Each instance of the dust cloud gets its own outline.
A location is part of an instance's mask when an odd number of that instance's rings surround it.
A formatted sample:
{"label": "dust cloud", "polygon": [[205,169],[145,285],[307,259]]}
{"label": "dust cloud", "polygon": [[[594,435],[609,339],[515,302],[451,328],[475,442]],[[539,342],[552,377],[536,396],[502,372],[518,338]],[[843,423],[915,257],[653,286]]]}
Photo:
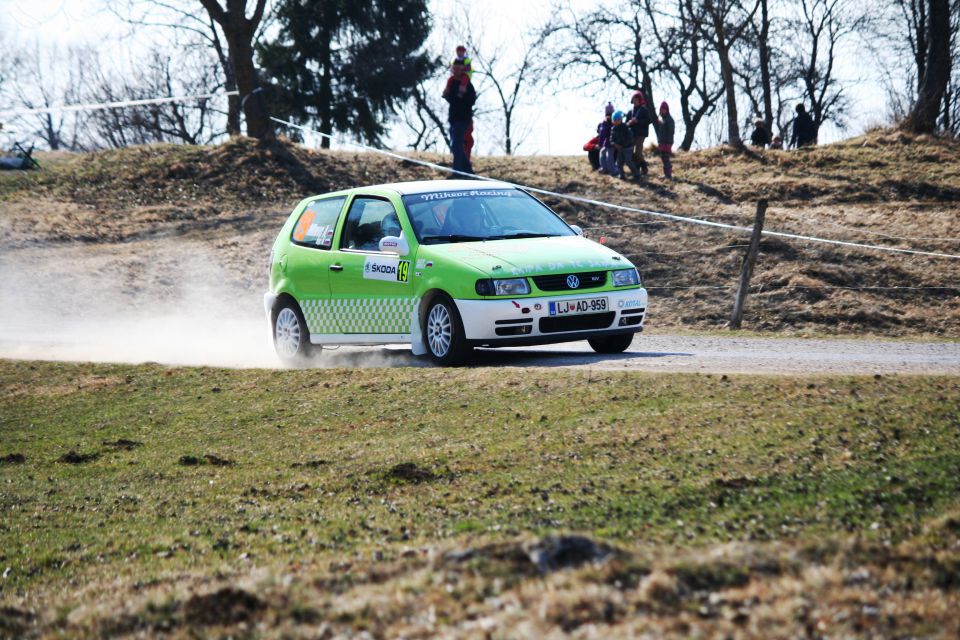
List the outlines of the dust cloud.
{"label": "dust cloud", "polygon": [[[152,362],[173,365],[267,368],[282,367],[273,350],[261,296],[266,289],[266,254],[257,247],[246,247],[254,264],[246,266],[233,249],[218,250],[197,242],[168,238],[164,241],[101,245],[32,246],[0,251],[0,358],[42,360],[136,363]],[[408,350],[347,348],[325,351],[315,362],[318,367],[409,366],[417,363]]]}

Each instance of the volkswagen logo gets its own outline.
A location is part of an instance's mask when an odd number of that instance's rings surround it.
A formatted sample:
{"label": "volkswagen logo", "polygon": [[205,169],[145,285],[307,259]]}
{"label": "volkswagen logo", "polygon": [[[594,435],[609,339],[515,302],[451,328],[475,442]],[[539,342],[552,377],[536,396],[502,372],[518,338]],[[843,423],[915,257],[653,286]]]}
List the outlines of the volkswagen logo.
{"label": "volkswagen logo", "polygon": [[567,286],[571,289],[575,289],[580,286],[580,282],[579,278],[575,275],[572,274],[567,276],[566,281]]}

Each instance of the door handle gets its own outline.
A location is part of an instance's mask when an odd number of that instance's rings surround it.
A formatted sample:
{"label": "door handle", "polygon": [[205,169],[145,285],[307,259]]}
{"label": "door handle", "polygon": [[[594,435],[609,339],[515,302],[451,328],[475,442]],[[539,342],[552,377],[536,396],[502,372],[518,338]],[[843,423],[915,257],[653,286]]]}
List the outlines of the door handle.
{"label": "door handle", "polygon": [[343,270],[343,266],[338,264],[332,264],[334,265],[330,265],[329,269],[332,271],[338,271],[338,272]]}

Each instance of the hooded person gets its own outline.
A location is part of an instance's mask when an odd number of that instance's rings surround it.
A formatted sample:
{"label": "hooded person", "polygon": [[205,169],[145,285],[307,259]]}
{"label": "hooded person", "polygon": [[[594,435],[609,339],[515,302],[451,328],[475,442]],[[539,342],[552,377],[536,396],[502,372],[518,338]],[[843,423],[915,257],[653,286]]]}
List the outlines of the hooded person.
{"label": "hooded person", "polygon": [[751,143],[755,146],[763,148],[771,143],[770,131],[767,129],[765,121],[761,118],[756,118],[754,121],[754,129],[751,135]]}
{"label": "hooded person", "polygon": [[794,148],[799,148],[816,144],[817,133],[817,128],[812,118],[806,110],[804,105],[801,103],[796,105],[796,111],[797,115],[794,121],[790,146]]}
{"label": "hooded person", "polygon": [[649,135],[649,128],[653,121],[644,94],[640,91],[636,91],[631,98],[632,108],[627,117],[627,123],[634,135],[634,161],[638,164],[643,175],[648,175],[648,166],[643,153],[643,147],[646,139]]}
{"label": "hooded person", "polygon": [[618,174],[621,178],[626,179],[626,175],[623,168],[625,164],[629,167],[634,178],[638,179],[640,175],[636,165],[633,160],[634,139],[632,131],[624,121],[624,114],[618,110],[612,115],[613,127],[611,133],[611,144],[616,154],[616,161]]}
{"label": "hooded person", "polygon": [[615,110],[613,104],[608,102],[604,109],[604,120],[599,123],[597,127],[597,142],[600,152],[600,165],[599,172],[616,176],[619,174],[616,163],[616,155],[611,143],[611,134],[613,126],[612,116]]}
{"label": "hooded person", "polygon": [[658,138],[658,148],[663,163],[664,175],[667,180],[672,180],[672,165],[671,158],[675,132],[675,123],[669,111],[669,104],[665,101],[661,103],[659,111],[659,118],[654,123]]}

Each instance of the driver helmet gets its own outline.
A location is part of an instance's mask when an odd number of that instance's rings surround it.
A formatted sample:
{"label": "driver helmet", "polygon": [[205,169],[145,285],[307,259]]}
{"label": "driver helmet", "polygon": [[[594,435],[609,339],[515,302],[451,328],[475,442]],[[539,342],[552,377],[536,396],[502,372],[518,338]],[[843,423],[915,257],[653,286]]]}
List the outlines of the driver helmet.
{"label": "driver helmet", "polygon": [[401,232],[401,228],[397,214],[391,213],[384,217],[381,223],[381,231],[383,236],[399,236]]}

